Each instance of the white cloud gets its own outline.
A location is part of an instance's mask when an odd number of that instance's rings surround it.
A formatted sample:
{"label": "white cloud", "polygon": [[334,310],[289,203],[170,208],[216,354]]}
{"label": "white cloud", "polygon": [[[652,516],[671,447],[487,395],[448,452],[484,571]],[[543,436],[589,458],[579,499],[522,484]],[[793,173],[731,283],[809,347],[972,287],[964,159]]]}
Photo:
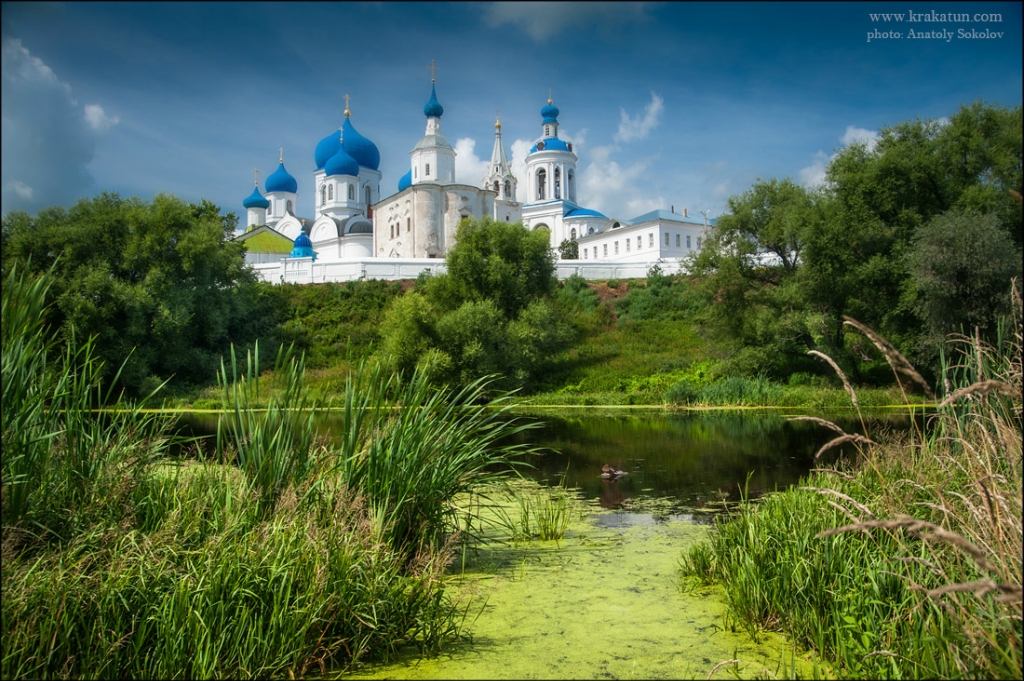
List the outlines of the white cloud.
{"label": "white cloud", "polygon": [[84,115],[85,119],[93,130],[100,132],[107,130],[114,125],[118,124],[120,120],[118,116],[108,116],[100,105],[92,104],[85,106]]}
{"label": "white cloud", "polygon": [[824,184],[826,175],[827,164],[832,160],[825,152],[819,150],[815,155],[815,161],[811,165],[804,168],[799,171],[798,176],[800,183],[806,187],[816,187]]}
{"label": "white cloud", "polygon": [[[818,187],[825,183],[827,167],[837,154],[829,155],[819,149],[814,155],[814,162],[810,165],[801,169],[798,173],[798,178],[802,185],[808,188]],[[878,132],[850,125],[838,140],[844,147],[859,143],[865,144],[868,151],[872,151],[880,137]]]}
{"label": "white cloud", "polygon": [[73,99],[70,85],[59,79],[50,67],[37,57],[32,56],[30,52],[22,45],[20,39],[9,38],[4,40],[2,48],[3,74],[4,80],[17,81],[59,88],[64,92],[72,105],[76,105],[77,101]]}
{"label": "white cloud", "polygon": [[487,173],[489,159],[480,159],[475,153],[475,140],[470,138],[462,138],[457,140],[454,148],[456,153],[455,166],[455,176],[456,182],[478,186]]}
{"label": "white cloud", "polygon": [[[50,205],[68,205],[82,197],[94,181],[87,167],[93,161],[97,134],[88,117],[73,97],[71,87],[38,57],[34,56],[15,37],[3,40],[0,104],[2,125],[2,143],[0,147],[0,174],[5,179],[0,194],[0,211],[23,210],[31,212]],[[95,120],[107,120],[106,115]]]}
{"label": "white cloud", "polygon": [[32,188],[18,181],[14,181],[8,185],[18,196],[27,201],[31,200],[33,196],[33,192]]}
{"label": "white cloud", "polygon": [[511,2],[493,2],[484,6],[484,21],[492,28],[508,23],[526,31],[536,41],[540,42],[566,29],[597,28],[614,29],[628,22],[647,20],[646,10],[653,4],[646,2],[543,2],[533,3]]}
{"label": "white cloud", "polygon": [[850,125],[848,126],[844,135],[839,140],[845,147],[855,143],[864,143],[869,151],[873,150],[879,138],[878,132]]}
{"label": "white cloud", "polygon": [[618,130],[614,137],[615,142],[625,142],[636,140],[645,139],[651,130],[657,127],[660,116],[664,109],[662,97],[653,91],[651,102],[645,107],[645,111],[642,117],[638,114],[634,117],[629,116],[625,109],[621,109],[621,118]]}
{"label": "white cloud", "polygon": [[527,202],[527,194],[526,157],[535,142],[530,140],[516,139],[512,144],[509,150],[510,154],[510,163],[513,174],[517,180],[516,200],[519,202]]}

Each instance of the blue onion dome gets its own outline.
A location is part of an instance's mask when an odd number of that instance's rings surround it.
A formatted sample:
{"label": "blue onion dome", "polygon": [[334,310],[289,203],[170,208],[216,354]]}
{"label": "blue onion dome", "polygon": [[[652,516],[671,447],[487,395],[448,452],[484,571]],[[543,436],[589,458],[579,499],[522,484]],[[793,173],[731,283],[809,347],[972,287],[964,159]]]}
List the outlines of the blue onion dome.
{"label": "blue onion dome", "polygon": [[424,107],[423,111],[426,117],[441,117],[444,110],[436,98],[436,93],[434,84],[432,82],[432,91],[430,99]]}
{"label": "blue onion dome", "polygon": [[339,132],[335,130],[320,141],[315,148],[315,156],[316,170],[324,169],[326,164],[337,152],[341,147],[341,142],[339,138]]}
{"label": "blue onion dome", "polygon": [[242,203],[245,208],[262,208],[264,209],[269,208],[270,204],[259,192],[258,187],[254,187],[253,191]]}
{"label": "blue onion dome", "polygon": [[276,171],[267,177],[265,184],[266,193],[278,192],[297,193],[297,182],[294,177],[289,174],[285,168],[283,161],[281,161]]}
{"label": "blue onion dome", "polygon": [[342,127],[344,139],[342,145],[346,152],[361,166],[374,170],[378,170],[380,162],[380,152],[374,143],[357,132],[350,122],[347,116]]}
{"label": "blue onion dome", "polygon": [[354,176],[358,176],[359,172],[359,165],[356,161],[345,149],[343,143],[339,142],[338,152],[328,160],[324,167],[325,172],[327,176],[343,175]]}
{"label": "blue onion dome", "polygon": [[412,170],[410,169],[406,174],[401,177],[398,183],[398,191],[400,192],[412,185]]}
{"label": "blue onion dome", "polygon": [[557,117],[560,113],[558,108],[552,104],[552,100],[549,98],[547,105],[541,109],[541,114],[543,118],[543,123],[557,123]]}

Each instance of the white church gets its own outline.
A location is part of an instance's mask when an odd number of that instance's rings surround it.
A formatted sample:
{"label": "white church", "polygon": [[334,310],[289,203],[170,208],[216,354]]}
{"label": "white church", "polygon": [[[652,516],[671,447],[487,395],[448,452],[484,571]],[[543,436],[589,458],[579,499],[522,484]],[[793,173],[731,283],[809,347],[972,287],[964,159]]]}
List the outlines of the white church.
{"label": "white church", "polygon": [[[257,184],[244,202],[247,229],[235,239],[247,244],[247,260],[261,279],[274,283],[309,283],[370,278],[393,279],[416,278],[422,271],[444,272],[443,257],[454,244],[457,229],[462,218],[483,218],[522,224],[529,230],[548,230],[559,279],[578,274],[589,279],[643,277],[656,262],[667,271],[677,270],[683,258],[698,249],[713,220],[690,218],[686,212],[658,210],[627,220],[613,219],[577,204],[577,157],[571,144],[557,137],[559,109],[549,99],[540,112],[543,132],[526,157],[526,203],[517,202],[517,183],[502,142],[500,118],[494,123],[495,141],[487,173],[478,187],[455,182],[455,150],[441,133],[442,112],[433,79],[430,97],[423,110],[427,121],[424,135],[410,150],[410,168],[397,182],[397,192],[384,197],[381,191],[380,153],[376,145],[353,128],[347,103],[341,128],[322,139],[314,150],[315,219],[297,217],[297,181],[285,168],[282,150],[278,168],[266,178],[263,195]],[[566,239],[577,243],[578,259],[559,259],[557,249]]]}

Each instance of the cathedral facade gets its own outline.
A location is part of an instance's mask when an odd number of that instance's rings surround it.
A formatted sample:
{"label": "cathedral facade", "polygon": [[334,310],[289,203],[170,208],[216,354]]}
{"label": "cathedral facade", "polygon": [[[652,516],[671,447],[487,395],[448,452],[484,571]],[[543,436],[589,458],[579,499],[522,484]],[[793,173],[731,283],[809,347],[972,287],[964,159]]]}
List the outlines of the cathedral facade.
{"label": "cathedral facade", "polygon": [[383,197],[379,149],[353,127],[347,102],[342,126],[322,139],[314,150],[315,218],[297,217],[297,181],[285,170],[283,150],[276,171],[266,178],[264,195],[257,185],[244,201],[248,229],[236,239],[249,243],[247,260],[265,271],[260,275],[269,280],[277,280],[268,267],[274,263],[294,272],[302,264],[355,262],[367,259],[442,259],[455,242],[457,227],[464,218],[484,218],[523,224],[528,230],[548,230],[552,250],[567,242],[576,242],[579,262],[651,263],[681,259],[697,248],[712,221],[692,219],[684,212],[656,211],[628,220],[615,220],[577,203],[577,156],[571,143],[558,138],[558,109],[550,99],[541,110],[541,135],[526,157],[525,202],[516,201],[518,185],[502,142],[500,118],[495,123],[494,145],[487,172],[477,187],[455,181],[455,151],[441,132],[442,109],[432,79],[430,97],[423,109],[426,120],[424,134],[410,152],[410,168],[397,182],[397,192]]}

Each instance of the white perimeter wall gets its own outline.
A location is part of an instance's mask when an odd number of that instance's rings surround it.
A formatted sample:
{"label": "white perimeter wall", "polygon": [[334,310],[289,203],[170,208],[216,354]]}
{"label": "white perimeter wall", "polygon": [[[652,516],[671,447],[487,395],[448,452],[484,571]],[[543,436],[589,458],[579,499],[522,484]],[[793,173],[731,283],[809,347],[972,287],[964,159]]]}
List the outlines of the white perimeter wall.
{"label": "white perimeter wall", "polygon": [[[427,270],[434,274],[445,273],[447,269],[444,259],[367,258],[325,263],[315,262],[310,258],[290,258],[281,262],[256,264],[252,266],[260,280],[275,284],[339,282],[367,279],[399,280],[414,279]],[[680,271],[682,260],[671,258],[646,262],[631,262],[564,260],[556,261],[556,277],[562,281],[575,274],[589,280],[645,278],[650,268],[655,264],[659,264],[664,274],[674,274]]]}

